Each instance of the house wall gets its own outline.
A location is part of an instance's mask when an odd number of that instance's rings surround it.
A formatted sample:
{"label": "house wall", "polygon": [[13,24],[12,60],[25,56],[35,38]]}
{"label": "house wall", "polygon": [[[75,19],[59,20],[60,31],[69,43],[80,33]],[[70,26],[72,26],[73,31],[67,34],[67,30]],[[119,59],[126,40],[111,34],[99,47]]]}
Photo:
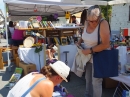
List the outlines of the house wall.
{"label": "house wall", "polygon": [[112,10],[111,23],[110,22],[111,26],[111,30],[114,31],[120,31],[120,28],[130,28],[129,13],[129,8],[130,4],[127,4],[123,5],[125,4],[122,4],[118,5],[114,5],[112,6]]}

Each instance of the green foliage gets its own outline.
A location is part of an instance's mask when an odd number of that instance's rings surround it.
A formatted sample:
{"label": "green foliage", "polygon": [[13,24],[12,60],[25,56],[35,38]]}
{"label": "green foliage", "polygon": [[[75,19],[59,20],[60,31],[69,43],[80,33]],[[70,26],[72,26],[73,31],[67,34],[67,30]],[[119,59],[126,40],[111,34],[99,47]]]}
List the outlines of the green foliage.
{"label": "green foliage", "polygon": [[35,53],[40,53],[38,52],[42,51],[42,47],[43,49],[42,45],[40,46],[36,46],[35,51]]}
{"label": "green foliage", "polygon": [[102,15],[105,19],[109,20],[111,16],[112,10],[112,6],[111,5],[103,6],[104,5],[100,6],[102,11]]}

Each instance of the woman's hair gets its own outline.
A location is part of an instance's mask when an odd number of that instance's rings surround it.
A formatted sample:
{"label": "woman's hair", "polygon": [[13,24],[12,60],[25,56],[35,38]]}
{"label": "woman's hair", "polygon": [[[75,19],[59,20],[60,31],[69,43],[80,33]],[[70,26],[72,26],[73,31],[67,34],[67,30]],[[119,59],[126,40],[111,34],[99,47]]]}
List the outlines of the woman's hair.
{"label": "woman's hair", "polygon": [[85,21],[87,18],[87,9],[84,9],[82,12],[80,22],[83,26],[85,22]]}
{"label": "woman's hair", "polygon": [[50,77],[58,75],[51,67],[50,65],[46,65],[41,69],[40,73],[41,73],[47,77]]}
{"label": "woman's hair", "polygon": [[87,18],[92,17],[90,18],[94,18],[93,19],[98,17],[101,16],[101,10],[99,6],[97,5],[93,5],[95,6],[92,6],[88,9],[87,14]]}
{"label": "woman's hair", "polygon": [[13,27],[14,26],[12,21],[9,22],[9,27]]}

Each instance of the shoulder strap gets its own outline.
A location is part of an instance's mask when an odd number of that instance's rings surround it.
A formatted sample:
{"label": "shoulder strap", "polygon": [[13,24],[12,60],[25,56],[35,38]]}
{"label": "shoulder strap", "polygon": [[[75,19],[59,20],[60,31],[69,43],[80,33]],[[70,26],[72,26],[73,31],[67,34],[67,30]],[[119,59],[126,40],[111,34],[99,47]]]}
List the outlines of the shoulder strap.
{"label": "shoulder strap", "polygon": [[38,79],[27,91],[20,97],[25,97],[37,84],[41,81],[47,79],[45,77],[43,78]]}
{"label": "shoulder strap", "polygon": [[[100,43],[100,26],[101,22],[105,19],[101,19],[99,23],[98,32],[98,46]],[[110,36],[111,34],[111,30],[109,22],[108,23],[110,32]]]}

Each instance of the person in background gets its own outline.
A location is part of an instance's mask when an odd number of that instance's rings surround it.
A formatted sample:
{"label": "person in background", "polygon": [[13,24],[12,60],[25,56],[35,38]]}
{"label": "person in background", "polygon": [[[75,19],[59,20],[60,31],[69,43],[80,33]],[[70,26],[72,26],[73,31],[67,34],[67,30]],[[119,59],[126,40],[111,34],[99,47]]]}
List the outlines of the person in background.
{"label": "person in background", "polygon": [[[8,97],[52,97],[54,87],[59,84],[64,80],[67,82],[68,82],[67,79],[66,79],[69,74],[70,70],[70,69],[66,64],[61,61],[56,61],[56,62],[52,64],[46,65],[41,69],[40,73],[36,72],[34,72],[30,73],[19,80],[16,84],[9,92],[7,96]],[[23,95],[32,85],[36,85],[33,88],[26,93],[28,95]],[[38,82],[37,84],[35,83]]]}
{"label": "person in background", "polygon": [[76,19],[76,15],[75,17],[74,15],[70,17],[70,23],[73,23],[79,25],[79,23]]}
{"label": "person in background", "polygon": [[13,23],[13,21],[10,21],[9,23],[8,30],[10,31],[11,35],[11,36],[8,40],[8,42],[10,46],[11,47],[12,47],[13,43],[12,37],[14,33],[14,28],[15,30]]}
{"label": "person in background", "polygon": [[86,24],[85,23],[85,22],[87,15],[87,9],[84,9],[81,14],[80,23],[82,25]]}
{"label": "person in background", "polygon": [[[110,34],[109,25],[107,21],[102,18],[101,14],[101,10],[99,6],[97,5],[93,6],[92,6],[88,9],[87,14],[86,20],[83,33],[82,32],[82,36],[81,38],[78,42],[78,45],[80,45],[82,41],[84,41],[85,49],[81,51],[84,55],[93,54],[95,52],[99,52],[106,49],[110,47]],[[102,84],[103,78],[97,78],[93,77],[93,70],[94,72],[93,64],[93,58],[89,61],[91,62],[87,62],[86,67],[85,80],[86,78],[86,88],[85,97],[101,97],[102,95]],[[100,30],[99,34],[100,32],[101,44],[99,45],[97,45],[98,37],[98,32],[99,22],[100,24]]]}
{"label": "person in background", "polygon": [[13,26],[14,24],[14,27],[17,26],[17,22],[14,22]]}
{"label": "person in background", "polygon": [[1,38],[3,38],[3,32],[1,32]]}
{"label": "person in background", "polygon": [[23,30],[21,30],[17,29],[17,26],[15,26],[15,30],[13,35],[12,38],[13,42],[13,46],[15,46],[19,47],[19,45],[23,45],[24,37],[26,36],[26,32]]}
{"label": "person in background", "polygon": [[[84,9],[81,14],[80,22],[80,26],[84,26],[86,20],[87,14],[87,9]],[[79,31],[79,32],[82,37],[83,29],[84,28],[80,28]]]}

